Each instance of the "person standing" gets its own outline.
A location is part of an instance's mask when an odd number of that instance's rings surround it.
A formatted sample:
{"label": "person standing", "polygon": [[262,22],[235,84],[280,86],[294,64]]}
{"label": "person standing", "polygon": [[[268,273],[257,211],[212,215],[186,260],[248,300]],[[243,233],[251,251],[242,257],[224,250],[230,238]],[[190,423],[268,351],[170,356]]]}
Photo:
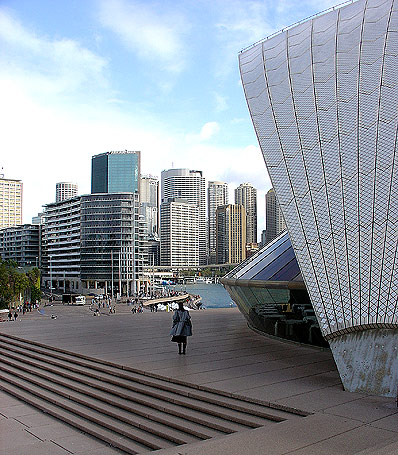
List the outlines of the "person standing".
{"label": "person standing", "polygon": [[173,317],[173,325],[170,334],[172,337],[171,342],[177,342],[179,350],[179,354],[186,354],[187,338],[188,336],[192,336],[192,327],[191,318],[189,312],[184,307],[182,302],[179,302],[179,308],[174,312]]}

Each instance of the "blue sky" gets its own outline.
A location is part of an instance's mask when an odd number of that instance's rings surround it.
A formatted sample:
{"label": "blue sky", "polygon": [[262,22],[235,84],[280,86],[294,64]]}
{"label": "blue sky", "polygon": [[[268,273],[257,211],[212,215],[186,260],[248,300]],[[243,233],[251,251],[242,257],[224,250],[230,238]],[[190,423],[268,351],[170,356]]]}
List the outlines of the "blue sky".
{"label": "blue sky", "polygon": [[183,167],[202,170],[207,180],[221,180],[230,183],[231,201],[233,189],[243,182],[251,182],[258,190],[259,232],[264,228],[264,194],[271,186],[249,116],[240,81],[237,57],[240,50],[284,27],[334,5],[330,0],[279,1],[207,0],[168,1],[102,0],[1,0],[0,6],[0,118],[2,129],[0,136],[1,164],[6,178],[21,178],[24,183],[24,222],[30,222],[44,204],[55,200],[55,182],[70,181],[78,183],[80,194],[90,193],[90,171],[92,155],[112,150],[142,150],[142,173],[158,176],[163,169]]}

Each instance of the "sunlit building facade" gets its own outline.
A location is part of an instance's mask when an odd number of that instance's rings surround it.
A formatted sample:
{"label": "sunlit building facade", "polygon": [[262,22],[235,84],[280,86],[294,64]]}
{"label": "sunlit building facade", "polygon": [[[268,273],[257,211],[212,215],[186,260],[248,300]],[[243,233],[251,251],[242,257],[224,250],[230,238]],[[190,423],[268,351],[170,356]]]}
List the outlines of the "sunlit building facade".
{"label": "sunlit building facade", "polygon": [[[198,232],[199,264],[203,265],[207,263],[207,240],[206,217],[206,193],[205,180],[202,171],[183,169],[171,169],[162,171],[161,176],[161,203],[167,202],[171,198],[175,198],[183,200],[197,208],[198,212]],[[161,250],[165,250],[161,243]],[[161,218],[161,230],[163,230],[162,223]],[[162,242],[163,233],[160,238]],[[191,241],[189,246],[192,246]]]}
{"label": "sunlit building facade", "polygon": [[257,243],[257,189],[253,187],[253,185],[249,183],[241,183],[239,187],[234,190],[235,202],[236,205],[242,205],[246,211],[246,243]]}
{"label": "sunlit building facade", "polygon": [[174,198],[169,198],[162,202],[160,210],[161,217],[160,230],[160,264],[163,266],[182,267],[199,265],[199,242],[200,224],[199,226],[200,212],[198,206],[189,202],[184,199]]}
{"label": "sunlit building facade", "polygon": [[21,180],[0,178],[0,229],[20,225],[22,224],[22,196],[23,184]]}
{"label": "sunlit building facade", "polygon": [[396,51],[398,44],[398,1],[359,0],[302,22],[250,47],[240,54],[240,68],[246,99],[261,148],[287,227],[294,251],[323,336],[330,344],[344,387],[348,390],[395,396],[398,383],[398,263],[397,259],[398,217],[397,129],[398,121],[398,65]]}
{"label": "sunlit building facade", "polygon": [[42,261],[42,274],[45,287],[61,290],[65,292],[101,293],[130,296],[138,292],[140,280],[143,274],[143,229],[139,214],[139,198],[138,193],[101,194],[99,193],[71,198],[63,201],[45,205],[43,232]]}
{"label": "sunlit building facade", "polygon": [[228,184],[224,182],[216,181],[209,181],[208,184],[208,235],[209,257],[209,263],[211,264],[216,262],[216,245],[217,241],[216,220],[216,214],[217,208],[228,204]]}
{"label": "sunlit building facade", "polygon": [[60,182],[56,183],[56,202],[60,202],[73,197],[77,196],[78,192],[78,186],[76,183],[68,182]]}
{"label": "sunlit building facade", "polygon": [[217,253],[216,260],[218,264],[222,264],[226,263],[231,264],[235,264],[243,261],[246,257],[246,222],[247,218],[246,211],[242,205],[230,204],[216,208],[216,251]]}
{"label": "sunlit building facade", "polygon": [[141,176],[140,189],[140,212],[144,219],[148,237],[157,237],[159,233],[159,182],[158,178],[149,175]]}

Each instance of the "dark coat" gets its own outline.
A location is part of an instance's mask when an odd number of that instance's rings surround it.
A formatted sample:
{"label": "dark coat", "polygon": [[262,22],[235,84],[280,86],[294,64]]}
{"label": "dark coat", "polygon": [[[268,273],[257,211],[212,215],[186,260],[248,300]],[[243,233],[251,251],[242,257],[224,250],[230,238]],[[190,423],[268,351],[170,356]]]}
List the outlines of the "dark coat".
{"label": "dark coat", "polygon": [[192,336],[192,326],[190,314],[187,310],[182,311],[180,310],[175,310],[173,317],[173,326],[170,332],[170,335],[175,336]]}

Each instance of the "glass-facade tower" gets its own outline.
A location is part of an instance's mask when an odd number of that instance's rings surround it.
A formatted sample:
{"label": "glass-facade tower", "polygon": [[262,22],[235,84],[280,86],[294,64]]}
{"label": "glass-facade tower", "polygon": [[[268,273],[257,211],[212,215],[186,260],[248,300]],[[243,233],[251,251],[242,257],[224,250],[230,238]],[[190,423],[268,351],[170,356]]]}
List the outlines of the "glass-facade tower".
{"label": "glass-facade tower", "polygon": [[129,151],[114,151],[92,156],[92,166],[91,193],[114,193],[129,192],[134,193],[139,191],[140,181],[140,151]]}

